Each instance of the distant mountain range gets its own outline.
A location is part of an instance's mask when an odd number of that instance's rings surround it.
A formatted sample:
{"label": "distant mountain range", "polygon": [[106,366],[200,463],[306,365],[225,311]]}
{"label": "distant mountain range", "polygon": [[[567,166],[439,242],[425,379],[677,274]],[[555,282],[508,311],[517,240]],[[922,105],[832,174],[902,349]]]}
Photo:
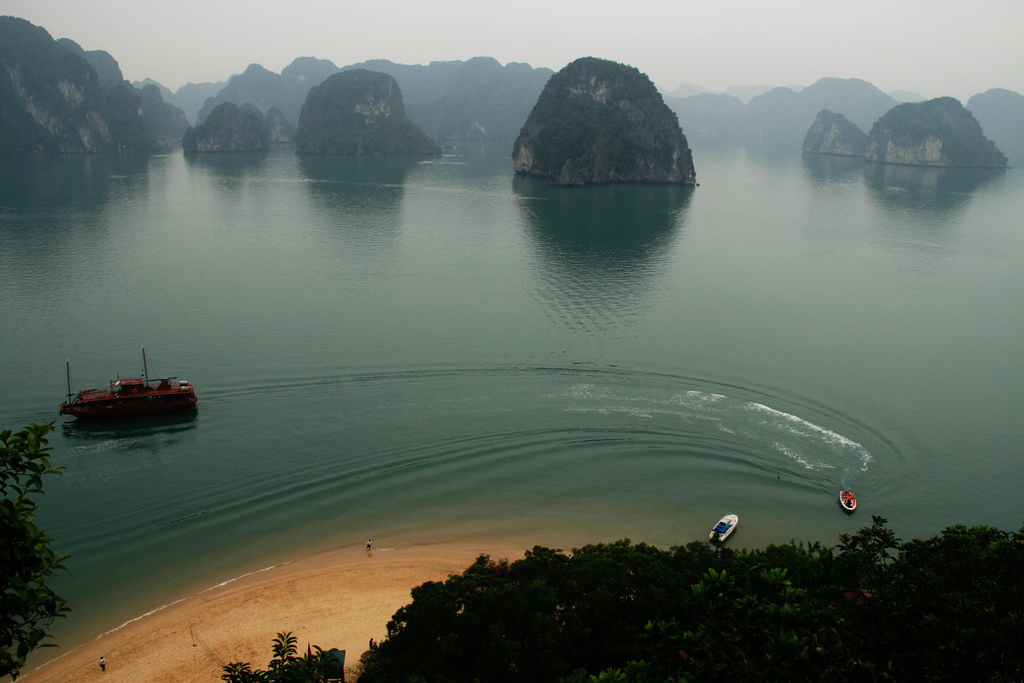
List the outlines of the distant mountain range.
{"label": "distant mountain range", "polygon": [[197,122],[202,123],[213,109],[220,104],[227,102],[238,104],[251,103],[263,112],[277,106],[293,126],[297,124],[302,105],[311,89],[319,85],[327,78],[340,70],[331,61],[309,57],[301,57],[296,59],[279,74],[270,71],[258,64],[250,64],[243,73],[231,77],[225,86],[212,96],[208,96],[197,114]]}
{"label": "distant mountain range", "polygon": [[970,98],[966,105],[978,121],[985,133],[1008,158],[1011,166],[1019,168],[1024,167],[1024,95],[1006,89],[992,89]]}
{"label": "distant mountain range", "polygon": [[207,98],[215,96],[227,85],[228,81],[195,83],[187,83],[174,92],[153,79],[147,78],[141,81],[136,81],[131,84],[140,90],[149,85],[156,87],[161,94],[163,100],[175,106],[183,111],[190,126],[196,123],[197,113],[203,106]]}
{"label": "distant mountain range", "polygon": [[546,83],[555,72],[546,68],[534,68],[524,63],[511,62],[503,66],[492,57],[476,57],[466,61],[432,62],[428,65],[403,65],[384,60],[375,60],[347,66],[343,70],[359,68],[387,73],[393,76],[401,89],[408,117],[436,141],[479,141],[490,140],[513,141],[519,134]]}
{"label": "distant mountain range", "polygon": [[[295,60],[278,75],[255,63],[231,78],[215,93],[207,96],[195,119],[201,123],[214,107],[224,102],[251,103],[264,112],[277,106],[290,122],[296,122],[309,89],[337,71],[363,69],[391,74],[399,84],[409,118],[436,141],[511,140],[516,138],[552,71],[518,63],[503,65],[486,56],[463,61],[433,62],[428,65],[406,65],[378,59],[340,67],[327,60],[304,57]],[[818,111],[827,108],[842,114],[866,130],[884,113],[901,102],[924,100],[921,96],[903,90],[887,95],[869,83],[857,79],[825,78],[808,87],[732,86],[723,93],[715,93],[698,85],[684,84],[662,97],[679,118],[682,127],[692,144],[738,142],[797,148]],[[190,83],[176,93],[164,92],[164,99],[186,109],[188,95],[193,103],[200,87]],[[219,84],[203,84],[209,93]]]}
{"label": "distant mountain range", "polygon": [[225,84],[188,84],[174,94],[153,81],[142,81],[138,85],[152,84],[161,87],[164,98],[184,109],[195,102],[199,92],[208,92],[194,119],[201,124],[217,105],[227,102],[238,104],[250,103],[265,112],[274,107],[280,109],[291,124],[297,125],[301,109],[310,90],[335,73],[358,69],[387,73],[399,83],[408,118],[436,141],[512,140],[518,135],[541,91],[553,72],[549,69],[536,69],[527,64],[511,63],[504,66],[491,57],[479,57],[464,61],[433,62],[428,65],[403,65],[384,60],[375,60],[339,67],[327,60],[304,57],[295,60],[278,75],[257,64],[251,64],[243,73],[232,76]]}
{"label": "distant mountain range", "polygon": [[[150,149],[157,140],[179,139],[189,122],[200,123],[220,102],[251,103],[265,114],[275,106],[294,127],[308,92],[336,72],[360,68],[391,74],[399,84],[409,119],[436,141],[515,140],[553,71],[515,62],[504,65],[489,57],[411,66],[378,59],[338,68],[328,60],[300,56],[278,75],[255,63],[222,83],[188,83],[174,92],[149,79],[131,85],[124,80],[117,61],[103,50],[85,51],[70,39],[53,40],[45,30],[15,17],[0,17],[0,54],[8,68],[0,71],[0,151],[102,151],[112,149]],[[826,109],[842,115],[865,130],[898,103],[924,100],[918,94],[901,90],[886,94],[868,82],[857,79],[824,78],[808,87],[732,86],[720,94],[695,85],[683,84],[662,98],[676,114],[692,149],[718,144],[756,144],[797,150],[819,111]],[[999,89],[975,95],[966,103],[990,139],[1018,166],[1024,164],[1024,95]],[[73,86],[62,90],[59,81]],[[104,122],[93,131],[93,122]]]}
{"label": "distant mountain range", "polygon": [[[925,101],[920,95],[904,90],[887,94],[868,82],[858,79],[823,78],[810,86],[798,90],[786,87],[773,88],[752,97],[747,104],[735,95],[706,91],[681,98],[663,94],[666,103],[676,113],[692,148],[725,144],[741,144],[798,149],[819,112],[826,110],[840,114],[864,131],[869,131],[877,120],[899,104]],[[1012,91],[996,89],[972,97],[966,105],[981,125],[985,133],[1010,160],[1011,165],[1024,166],[1024,96]],[[697,86],[685,85],[672,92],[694,91]]]}
{"label": "distant mountain range", "polygon": [[[746,104],[755,97],[768,92],[777,87],[772,85],[733,85],[718,93],[702,86],[688,83],[683,83],[675,89],[662,94],[675,98],[682,99],[703,93],[730,95]],[[918,93],[904,90],[896,90],[887,94],[899,102],[920,102],[927,99]],[[799,92],[805,87],[789,85],[788,89]]]}
{"label": "distant mountain range", "polygon": [[666,97],[666,103],[676,112],[692,146],[696,148],[703,144],[740,143],[757,144],[798,149],[818,113],[825,109],[841,114],[862,129],[869,129],[874,122],[899,102],[869,83],[859,79],[824,78],[798,91],[788,87],[777,87],[752,97],[747,105],[735,95],[703,93],[684,98]]}

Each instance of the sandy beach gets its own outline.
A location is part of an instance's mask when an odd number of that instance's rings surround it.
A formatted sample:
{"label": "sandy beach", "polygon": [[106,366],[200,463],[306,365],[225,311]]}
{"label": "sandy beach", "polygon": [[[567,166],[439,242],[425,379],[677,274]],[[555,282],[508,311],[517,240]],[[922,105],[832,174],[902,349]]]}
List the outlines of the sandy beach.
{"label": "sandy beach", "polygon": [[[190,596],[134,620],[24,674],[20,679],[27,683],[66,682],[145,683],[162,681],[179,683],[219,681],[224,664],[243,660],[263,670],[271,659],[271,641],[279,631],[290,631],[296,636],[301,654],[309,644],[346,650],[346,669],[356,665],[372,639],[379,641],[385,637],[387,623],[396,610],[410,601],[410,589],[426,581],[441,580],[466,568],[481,554],[513,560],[523,557],[524,548],[440,544],[366,550],[346,548],[259,571]],[[100,656],[106,659],[106,672],[100,670]]]}

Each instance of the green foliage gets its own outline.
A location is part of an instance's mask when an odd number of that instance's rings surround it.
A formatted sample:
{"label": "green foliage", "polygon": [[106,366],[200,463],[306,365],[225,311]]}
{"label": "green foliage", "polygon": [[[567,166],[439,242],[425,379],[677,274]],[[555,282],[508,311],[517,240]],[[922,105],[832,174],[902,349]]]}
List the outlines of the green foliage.
{"label": "green foliage", "polygon": [[357,69],[334,74],[308,93],[296,130],[296,148],[298,152],[316,154],[375,155],[439,153],[440,149],[426,134],[406,117],[400,90],[394,78],[387,74]]}
{"label": "green foliage", "polygon": [[297,638],[290,632],[281,632],[276,635],[272,645],[273,656],[267,670],[254,670],[248,662],[233,662],[223,666],[221,680],[227,683],[319,683],[326,681],[332,669],[329,653],[316,646],[312,646],[304,657],[297,656]]}
{"label": "green foliage", "polygon": [[106,91],[108,127],[113,138],[119,146],[131,150],[158,150],[159,145],[146,129],[144,118],[140,114],[144,108],[141,94],[126,83],[119,83]]}
{"label": "green foliage", "polygon": [[223,672],[221,679],[227,683],[248,683],[259,680],[254,673],[249,663],[234,662],[228,664],[223,667]]}
{"label": "green foliage", "polygon": [[5,66],[0,71],[0,152],[102,152],[151,150],[158,146],[145,130],[141,115],[141,98],[130,88],[121,83],[105,92],[94,69],[82,56],[53,40],[46,30],[16,17],[0,17],[0,62]]}
{"label": "green foliage", "polygon": [[901,542],[882,517],[872,517],[872,526],[841,536],[838,546],[792,544],[742,552],[696,543],[667,551],[627,541],[583,547],[570,554],[537,546],[514,564],[482,556],[463,573],[413,589],[413,602],[399,610],[388,625],[388,638],[371,652],[360,681],[535,681],[660,683],[664,681],[1007,680],[1019,675],[1024,659],[1024,530],[1012,534],[988,527],[952,527],[932,539]]}
{"label": "green foliage", "polygon": [[55,554],[50,547],[51,540],[35,523],[37,508],[36,496],[43,493],[44,476],[60,473],[61,467],[54,466],[49,462],[46,434],[53,430],[55,424],[48,422],[41,424],[32,424],[16,434],[8,430],[0,432],[0,582],[3,591],[0,600],[0,676],[8,675],[17,678],[28,654],[37,647],[53,645],[43,641],[48,637],[47,630],[56,617],[65,617],[70,608],[46,584],[46,580],[64,568],[63,562],[69,556]]}
{"label": "green foliage", "polygon": [[160,141],[182,138],[189,125],[183,111],[177,107],[164,101],[160,91],[156,85],[148,84],[143,87],[140,92],[143,106],[143,119],[146,130],[152,137]]}
{"label": "green foliage", "polygon": [[186,130],[183,139],[182,145],[185,152],[210,152],[265,151],[269,148],[269,133],[265,125],[263,115],[251,103],[239,106],[232,102],[226,102],[215,107],[204,122]]}
{"label": "green foliage", "polygon": [[533,68],[526,64],[509,63],[505,67],[491,57],[475,57],[465,61],[439,61],[424,65],[402,65],[383,60],[375,60],[351,66],[391,74],[401,88],[406,111],[410,119],[434,140],[514,140],[528,117],[552,71],[545,68]]}
{"label": "green foliage", "polygon": [[923,102],[902,104],[893,108],[875,123],[871,131],[869,145],[874,144],[877,149],[884,149],[889,142],[908,147],[922,146],[929,140],[936,139],[941,141],[943,155],[951,166],[972,167],[1006,167],[1007,159],[984,134],[980,125],[971,113],[955,98],[943,97]]}
{"label": "green foliage", "polygon": [[534,151],[533,172],[556,179],[566,165],[597,177],[618,178],[647,176],[648,163],[666,175],[675,165],[677,152],[687,156],[677,162],[686,171],[693,171],[692,158],[676,117],[668,108],[652,82],[635,68],[605,60],[587,57],[577,60],[551,77],[540,96],[517,142],[517,148],[526,139]]}

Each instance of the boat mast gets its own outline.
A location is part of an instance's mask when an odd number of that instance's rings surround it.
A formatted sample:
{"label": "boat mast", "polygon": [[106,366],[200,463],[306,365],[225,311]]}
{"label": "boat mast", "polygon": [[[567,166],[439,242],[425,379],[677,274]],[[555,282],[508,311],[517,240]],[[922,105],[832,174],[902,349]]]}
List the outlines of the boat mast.
{"label": "boat mast", "polygon": [[72,396],[70,380],[70,368],[69,359],[66,359],[67,369],[67,376],[68,400],[70,403]]}
{"label": "boat mast", "polygon": [[146,360],[146,356],[144,346],[142,350],[144,365],[144,376],[147,387],[148,385],[148,368]]}

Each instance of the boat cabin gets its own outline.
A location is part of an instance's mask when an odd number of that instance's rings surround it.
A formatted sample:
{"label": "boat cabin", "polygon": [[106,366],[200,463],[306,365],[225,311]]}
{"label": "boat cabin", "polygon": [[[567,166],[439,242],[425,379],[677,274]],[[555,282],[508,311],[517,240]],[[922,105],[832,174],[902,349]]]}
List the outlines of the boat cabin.
{"label": "boat cabin", "polygon": [[127,379],[120,379],[109,382],[111,392],[124,395],[131,394],[136,394],[144,392],[149,389],[144,379],[140,378],[131,378]]}

